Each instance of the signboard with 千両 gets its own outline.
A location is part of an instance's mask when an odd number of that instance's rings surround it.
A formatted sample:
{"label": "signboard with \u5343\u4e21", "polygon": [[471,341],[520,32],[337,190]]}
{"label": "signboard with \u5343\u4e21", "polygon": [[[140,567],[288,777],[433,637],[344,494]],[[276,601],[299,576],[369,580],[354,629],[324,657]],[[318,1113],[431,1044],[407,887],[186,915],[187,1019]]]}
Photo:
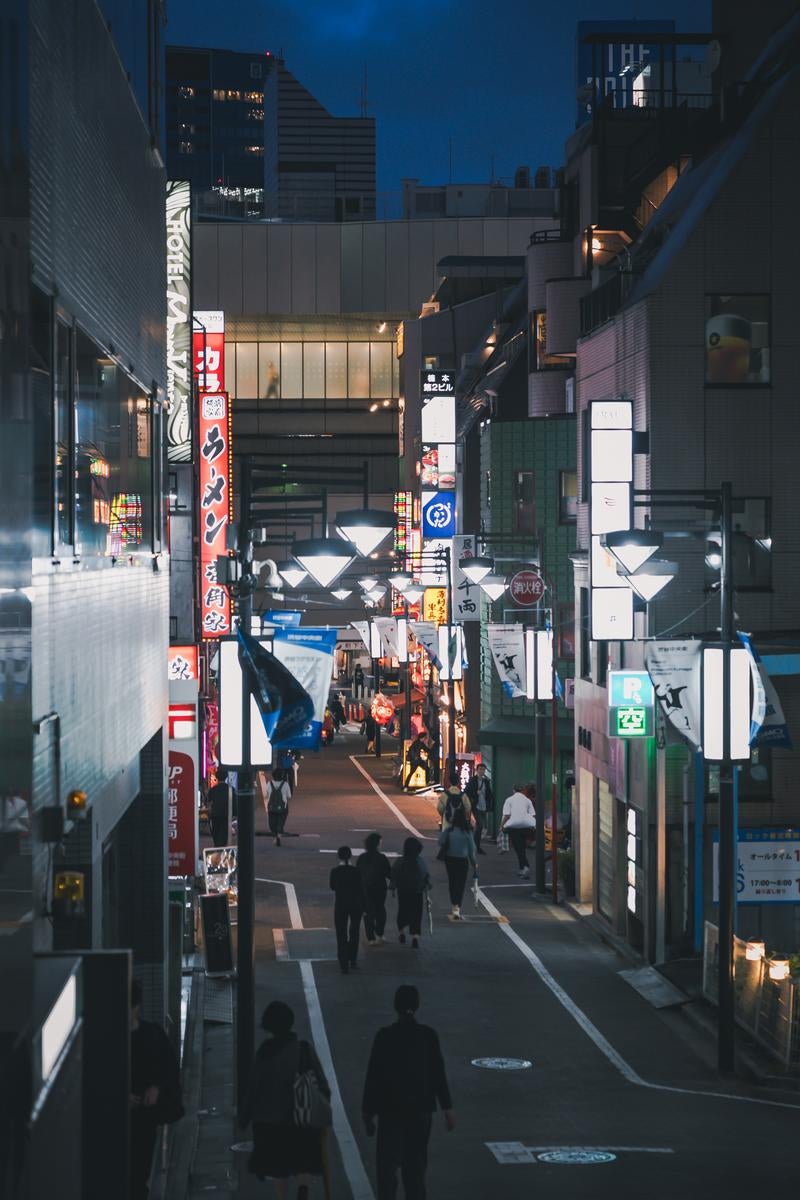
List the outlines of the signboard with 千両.
{"label": "signboard with \u5343\u4e21", "polygon": [[654,712],[655,698],[653,685],[646,671],[623,671],[609,671],[609,716],[608,733],[609,737],[626,738],[652,737],[654,733]]}

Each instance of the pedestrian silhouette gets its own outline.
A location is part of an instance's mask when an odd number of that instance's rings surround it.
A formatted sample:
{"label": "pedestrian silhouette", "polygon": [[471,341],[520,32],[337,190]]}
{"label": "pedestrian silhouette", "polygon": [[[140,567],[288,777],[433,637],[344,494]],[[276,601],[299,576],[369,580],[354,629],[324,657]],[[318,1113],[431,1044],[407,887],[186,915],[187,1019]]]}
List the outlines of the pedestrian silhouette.
{"label": "pedestrian silhouette", "polygon": [[331,870],[330,877],[330,887],[335,892],[334,913],[334,920],[337,942],[337,955],[342,973],[346,974],[357,968],[358,947],[361,918],[364,908],[364,902],[361,875],[351,863],[352,853],[350,846],[341,846],[338,851],[339,865]]}

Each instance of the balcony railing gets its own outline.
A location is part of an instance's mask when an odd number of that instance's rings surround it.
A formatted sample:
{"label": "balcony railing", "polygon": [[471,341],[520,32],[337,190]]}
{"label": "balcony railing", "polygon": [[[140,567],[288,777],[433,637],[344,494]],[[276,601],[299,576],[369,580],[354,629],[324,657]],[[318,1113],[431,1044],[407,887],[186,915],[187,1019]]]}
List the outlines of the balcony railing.
{"label": "balcony railing", "polygon": [[580,333],[584,336],[610,319],[620,310],[630,292],[633,278],[629,272],[617,272],[601,285],[580,300]]}

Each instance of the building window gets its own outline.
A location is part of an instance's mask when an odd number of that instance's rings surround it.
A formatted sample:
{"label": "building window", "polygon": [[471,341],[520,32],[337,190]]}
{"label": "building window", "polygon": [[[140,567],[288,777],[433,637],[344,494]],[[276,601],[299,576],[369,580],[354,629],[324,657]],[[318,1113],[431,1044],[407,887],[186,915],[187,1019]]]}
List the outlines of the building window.
{"label": "building window", "polygon": [[281,395],[280,350],[280,343],[259,343],[258,348],[259,372],[259,397],[266,399],[279,399]]}
{"label": "building window", "polygon": [[577,519],[577,470],[561,470],[559,474],[559,521],[563,524],[575,524]]}
{"label": "building window", "polygon": [[391,365],[392,343],[388,342],[372,342],[371,347],[370,380],[370,393],[372,398],[390,398],[392,394],[392,369]]}
{"label": "building window", "polygon": [[226,100],[231,101],[239,101],[241,98],[241,91],[234,89],[228,89],[225,94]]}
{"label": "building window", "polygon": [[243,399],[254,399],[258,394],[258,373],[257,356],[258,344],[254,342],[241,342],[236,344],[236,397]]}
{"label": "building window", "polygon": [[244,93],[244,99],[250,103],[263,104],[263,98],[264,100],[263,92],[257,91],[248,91]]}
{"label": "building window", "polygon": [[535,534],[536,528],[535,481],[533,472],[525,470],[516,470],[514,474],[513,533],[528,534]]}
{"label": "building window", "polygon": [[283,342],[281,346],[281,394],[283,399],[299,399],[303,397],[302,342]]}
{"label": "building window", "polygon": [[263,121],[264,117],[264,109],[250,109],[247,114],[247,119],[255,121]]}
{"label": "building window", "polygon": [[326,344],[326,386],[325,391],[326,397],[334,399],[345,399],[347,395],[348,380],[347,357],[347,343],[343,342],[339,343],[330,342]]}
{"label": "building window", "polygon": [[75,479],[76,492],[75,547],[79,554],[118,557],[135,550],[152,548],[153,514],[153,452],[151,423],[152,399],[133,383],[115,362],[103,354],[87,336],[79,331],[76,336]]}
{"label": "building window", "polygon": [[353,398],[369,398],[369,342],[350,342],[348,346],[348,384],[349,396]]}
{"label": "building window", "polygon": [[303,344],[303,394],[305,398],[324,398],[325,392],[325,377],[324,358],[325,345],[323,342]]}
{"label": "building window", "polygon": [[591,679],[591,644],[589,634],[589,588],[579,588],[579,633],[580,659],[578,668],[583,679]]}
{"label": "building window", "polygon": [[706,297],[705,350],[705,382],[711,386],[755,386],[770,384],[770,299],[768,295],[732,295],[714,294]]}
{"label": "building window", "polygon": [[181,99],[190,99],[195,97],[195,89],[190,86],[180,86],[178,89],[178,97]]}
{"label": "building window", "polygon": [[178,152],[183,155],[190,155],[194,154],[194,146],[192,142],[184,140],[178,142]]}
{"label": "building window", "polygon": [[607,685],[608,661],[609,654],[607,641],[600,640],[595,643],[597,662],[596,682],[598,686],[603,687]]}

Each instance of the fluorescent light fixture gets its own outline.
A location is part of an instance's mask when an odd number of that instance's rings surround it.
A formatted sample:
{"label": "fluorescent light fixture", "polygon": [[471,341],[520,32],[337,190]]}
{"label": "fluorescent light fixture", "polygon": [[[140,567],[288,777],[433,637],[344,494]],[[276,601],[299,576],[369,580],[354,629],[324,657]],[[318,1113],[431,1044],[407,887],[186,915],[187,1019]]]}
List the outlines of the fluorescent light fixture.
{"label": "fluorescent light fixture", "polygon": [[677,564],[663,560],[651,560],[637,571],[626,576],[628,582],[637,595],[646,602],[650,601],[677,575]]}
{"label": "fluorescent light fixture", "polygon": [[635,863],[636,855],[636,837],[632,834],[627,834],[626,852],[626,856],[628,860]]}
{"label": "fluorescent light fixture", "polygon": [[413,604],[418,602],[424,594],[425,588],[417,583],[412,583],[404,590],[404,597],[408,602]]}
{"label": "fluorescent light fixture", "polygon": [[363,576],[358,581],[359,585],[366,594],[371,594],[378,584],[378,579],[374,576]]}
{"label": "fluorescent light fixture", "polygon": [[751,681],[752,677],[750,656],[744,646],[737,647],[733,646],[730,651],[730,756],[733,762],[750,759],[750,735],[752,707],[751,702]]}
{"label": "fluorescent light fixture", "polygon": [[77,987],[76,978],[73,973],[68,979],[43,1024],[41,1032],[41,1077],[43,1084],[49,1079],[69,1038],[77,1019]]}
{"label": "fluorescent light fixture", "polygon": [[[219,639],[219,748],[220,764],[231,767],[252,766],[269,766],[272,760],[272,751],[255,699],[250,696],[250,764],[243,764],[243,721],[242,672],[238,657],[238,641],[235,637]],[[260,644],[271,650],[272,640],[259,638]]]}
{"label": "fluorescent light fixture", "polygon": [[628,886],[627,891],[627,907],[629,911],[635,914],[636,910],[636,889],[632,886]]}
{"label": "fluorescent light fixture", "polygon": [[609,588],[593,588],[591,592],[591,636],[593,640],[633,640],[633,594],[629,589]]}
{"label": "fluorescent light fixture", "polygon": [[481,580],[479,585],[484,594],[492,601],[499,599],[506,590],[506,584],[505,577],[497,574],[488,574]]}
{"label": "fluorescent light fixture", "polygon": [[494,562],[492,558],[480,555],[482,556],[468,556],[459,560],[458,566],[463,573],[471,581],[478,584],[488,575],[494,571]]}
{"label": "fluorescent light fixture", "polygon": [[552,632],[548,630],[525,630],[526,695],[529,700],[552,700]]}
{"label": "fluorescent light fixture", "polygon": [[333,538],[316,538],[296,542],[293,548],[294,557],[316,583],[323,588],[328,588],[355,558],[357,553],[356,549],[352,544]]}
{"label": "fluorescent light fixture", "polygon": [[387,511],[366,509],[350,511],[339,514],[336,519],[336,531],[346,540],[352,543],[363,557],[370,555],[376,548],[395,528],[395,520],[393,514]]}
{"label": "fluorescent light fixture", "polygon": [[721,761],[724,755],[723,683],[724,675],[724,652],[722,648],[706,648],[703,652],[703,754],[706,760]]}
{"label": "fluorescent light fixture", "polygon": [[332,590],[331,594],[337,599],[341,601],[349,597],[352,593],[352,589],[344,587],[339,587]]}
{"label": "fluorescent light fixture", "polygon": [[[750,758],[751,694],[751,672],[750,657],[744,646],[703,648],[703,755],[709,761],[742,761]],[[728,711],[724,712],[724,679],[726,668],[729,672]]]}
{"label": "fluorescent light fixture", "polygon": [[605,535],[605,546],[628,574],[635,572],[660,549],[663,539],[663,534],[649,530],[632,529],[612,532]]}
{"label": "fluorescent light fixture", "polygon": [[293,588],[299,585],[307,576],[307,571],[293,560],[285,560],[277,564],[277,569],[283,580],[288,586]]}

